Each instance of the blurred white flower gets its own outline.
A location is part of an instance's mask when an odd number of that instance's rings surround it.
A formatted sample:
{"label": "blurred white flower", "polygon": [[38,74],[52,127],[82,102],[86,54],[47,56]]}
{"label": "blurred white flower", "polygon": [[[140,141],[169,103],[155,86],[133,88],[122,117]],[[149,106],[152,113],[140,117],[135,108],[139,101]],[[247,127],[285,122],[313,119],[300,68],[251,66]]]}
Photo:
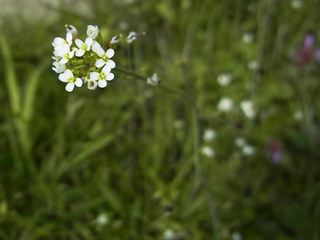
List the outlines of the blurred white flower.
{"label": "blurred white flower", "polygon": [[93,40],[92,47],[92,51],[93,51],[101,58],[97,60],[95,64],[96,67],[99,68],[103,67],[105,65],[109,67],[111,69],[113,69],[116,65],[114,61],[109,58],[112,58],[114,55],[114,50],[111,48],[110,48],[105,52],[98,42],[94,41]]}
{"label": "blurred white flower", "polygon": [[241,148],[242,147],[246,144],[246,140],[242,137],[237,137],[235,141],[235,144],[236,146]]}
{"label": "blurred white flower", "polygon": [[71,70],[68,69],[64,71],[66,72],[60,74],[59,76],[59,80],[63,82],[67,82],[67,84],[65,88],[66,91],[71,92],[73,91],[74,87],[75,84],[77,87],[81,87],[83,82],[81,82],[83,81],[79,78],[74,77],[74,76]]}
{"label": "blurred white flower", "polygon": [[302,7],[303,3],[301,0],[292,0],[291,3],[291,7],[295,9],[298,9]]}
{"label": "blurred white flower", "polygon": [[246,116],[251,119],[255,117],[256,112],[255,110],[254,103],[250,100],[246,100],[242,101],[240,105],[241,105],[241,108]]}
{"label": "blurred white flower", "polygon": [[101,72],[100,73],[96,72],[91,72],[90,75],[90,80],[93,81],[97,81],[100,88],[103,88],[107,86],[107,81],[109,81],[113,79],[114,78],[114,74],[109,71],[111,70],[108,65],[104,66]]}
{"label": "blurred white flower", "polygon": [[231,236],[231,240],[242,240],[243,239],[241,234],[238,232],[234,232]]}
{"label": "blurred white flower", "polygon": [[294,116],[293,116],[296,121],[300,121],[303,120],[303,116],[304,118],[303,113],[300,109],[298,112],[297,110],[294,114]]}
{"label": "blurred white flower", "polygon": [[92,44],[92,38],[88,38],[90,37],[86,38],[85,42],[81,41],[83,40],[77,39],[76,38],[75,43],[79,49],[76,50],[75,55],[78,57],[80,57],[84,55],[85,53],[85,51],[89,51]]}
{"label": "blurred white flower", "polygon": [[242,151],[243,155],[248,156],[250,156],[254,154],[255,152],[255,148],[252,146],[248,144],[246,144],[242,147]]}
{"label": "blurred white flower", "polygon": [[223,73],[219,75],[218,74],[217,81],[221,86],[227,86],[231,83],[232,79],[232,77],[230,73]]}
{"label": "blurred white flower", "polygon": [[154,86],[158,85],[158,84],[160,80],[158,77],[157,73],[154,73],[152,76],[147,78],[147,84],[154,85]]}
{"label": "blurred white flower", "polygon": [[209,142],[213,140],[216,136],[216,132],[212,129],[206,129],[204,132],[203,136],[203,140],[206,142]]}
{"label": "blurred white flower", "polygon": [[166,240],[170,240],[174,239],[175,235],[175,232],[171,229],[167,229],[163,234],[163,239]]}
{"label": "blurred white flower", "polygon": [[260,62],[256,60],[251,60],[253,61],[249,61],[247,64],[248,69],[253,70],[251,71],[255,71],[259,70],[260,66]]}
{"label": "blurred white flower", "polygon": [[253,34],[251,33],[245,33],[242,38],[242,40],[244,43],[248,43],[248,44],[253,42]]}
{"label": "blurred white flower", "polygon": [[176,119],[174,122],[174,126],[176,129],[180,129],[184,128],[185,124],[185,122],[184,121],[180,119]]}
{"label": "blurred white flower", "polygon": [[210,158],[215,156],[215,152],[213,148],[209,146],[203,146],[201,150],[201,152],[204,156],[209,157],[210,157]]}
{"label": "blurred white flower", "polygon": [[255,2],[251,2],[248,6],[248,8],[247,6],[248,11],[252,12],[256,11],[257,7],[257,4]]}
{"label": "blurred white flower", "polygon": [[96,26],[90,25],[88,25],[87,28],[87,36],[93,39],[94,39],[98,36],[99,32],[99,29],[97,25]]}
{"label": "blurred white flower", "polygon": [[223,112],[228,112],[232,110],[233,106],[233,102],[230,98],[224,97],[222,98],[221,98],[218,104],[218,109]]}
{"label": "blurred white flower", "polygon": [[96,223],[101,226],[106,226],[109,222],[109,217],[104,213],[102,213],[98,215],[96,219]]}

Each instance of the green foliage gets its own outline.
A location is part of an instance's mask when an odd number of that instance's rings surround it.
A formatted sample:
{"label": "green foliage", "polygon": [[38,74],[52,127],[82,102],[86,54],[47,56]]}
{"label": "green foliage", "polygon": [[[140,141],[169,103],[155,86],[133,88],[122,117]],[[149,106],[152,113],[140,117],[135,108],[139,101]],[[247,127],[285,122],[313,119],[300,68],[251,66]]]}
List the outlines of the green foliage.
{"label": "green foliage", "polygon": [[[234,239],[239,234],[245,239],[320,239],[319,134],[319,62],[313,61],[303,67],[297,67],[297,54],[308,32],[317,33],[319,18],[315,0],[305,1],[299,9],[292,8],[291,1],[235,1],[189,0],[133,1],[78,0],[71,3],[61,1],[58,5],[35,1],[40,7],[37,17],[31,19],[18,11],[11,15],[1,16],[0,53],[0,104],[0,222],[0,239]],[[119,72],[107,88],[94,91],[79,88],[70,94],[66,92],[56,73],[51,70],[52,40],[58,36],[64,37],[66,23],[76,26],[81,34],[88,24],[98,24],[102,38],[109,40],[116,34],[127,35],[131,30],[148,33],[128,47],[121,45],[116,49],[115,60],[117,65],[150,77],[155,71],[161,78],[160,86],[154,87]],[[247,118],[239,105],[245,98],[255,102],[257,112],[254,119]],[[241,136],[256,149],[254,155],[246,156],[234,141]],[[233,112],[221,113],[217,107],[220,99],[226,96],[234,100]],[[217,83],[217,76],[225,72],[232,74],[232,83],[224,88]],[[211,142],[203,142],[202,135],[207,128],[214,128],[218,136]],[[274,161],[270,143],[280,143],[281,161]],[[210,145],[215,151],[214,157],[201,154],[201,148]],[[254,60],[261,64],[256,70],[249,69],[247,63]],[[241,41],[245,33],[252,33],[252,43]],[[109,218],[105,226],[96,218],[102,214]],[[165,237],[171,228],[175,234],[174,238]],[[300,111],[303,115],[296,119],[292,116]]]}

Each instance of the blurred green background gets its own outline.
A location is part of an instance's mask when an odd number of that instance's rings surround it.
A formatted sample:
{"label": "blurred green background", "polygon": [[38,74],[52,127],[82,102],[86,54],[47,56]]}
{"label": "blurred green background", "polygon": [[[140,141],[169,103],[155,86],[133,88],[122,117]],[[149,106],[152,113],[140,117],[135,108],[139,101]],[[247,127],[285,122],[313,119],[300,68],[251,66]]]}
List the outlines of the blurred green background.
{"label": "blurred green background", "polygon": [[[318,37],[320,17],[317,1],[282,0],[244,1],[189,0],[77,0],[59,1],[31,0],[0,0],[0,19],[0,239],[158,239],[201,240],[208,239],[255,240],[320,239],[320,196],[319,73],[319,63],[314,55],[320,45],[319,40],[307,47],[304,43],[306,36]],[[57,74],[51,70],[52,42],[55,37],[65,37],[65,24],[73,24],[83,40],[88,24],[98,25],[106,45],[116,33],[125,36],[131,31],[146,32],[145,36],[138,39],[128,47],[124,44],[118,47],[114,59],[117,65],[147,76],[157,73],[162,82],[156,87],[117,72],[114,79],[105,89],[89,90],[83,87],[67,94]],[[179,95],[161,86],[180,89],[185,94]],[[251,105],[246,108],[240,104],[249,99]]]}

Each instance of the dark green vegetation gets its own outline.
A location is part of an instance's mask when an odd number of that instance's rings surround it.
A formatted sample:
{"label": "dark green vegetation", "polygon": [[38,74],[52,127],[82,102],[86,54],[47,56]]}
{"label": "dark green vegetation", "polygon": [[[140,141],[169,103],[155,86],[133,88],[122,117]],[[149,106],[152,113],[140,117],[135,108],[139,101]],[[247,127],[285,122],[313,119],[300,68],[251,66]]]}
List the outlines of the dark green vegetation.
{"label": "dark green vegetation", "polygon": [[[320,240],[320,201],[319,68],[319,63],[312,59],[297,66],[298,53],[308,32],[318,35],[320,18],[316,0],[305,1],[301,8],[294,9],[288,0],[278,1],[274,0],[258,1],[174,0],[122,1],[83,0],[78,4],[63,4],[59,7],[41,6],[57,15],[49,18],[32,19],[23,17],[23,11],[2,17],[0,42],[0,239],[111,239],[183,239],[188,240],[223,239],[242,239],[281,240],[297,239]],[[155,71],[160,76],[162,83],[185,92],[183,96],[164,88],[147,85],[143,82],[116,72],[116,77],[106,88],[90,91],[84,87],[67,94],[57,74],[51,70],[52,41],[55,36],[65,37],[65,23],[76,25],[80,34],[84,34],[88,24],[97,24],[107,42],[115,35],[121,33],[125,36],[129,31],[146,32],[146,36],[134,42],[129,50],[124,46],[118,47],[114,59],[119,66],[134,70],[145,76],[151,76]],[[245,99],[251,99],[256,105],[256,118],[248,119],[238,105]],[[244,156],[235,144],[237,137],[244,137],[255,149],[254,155]],[[234,105],[233,111],[221,114],[216,107],[220,99],[225,96],[232,98]],[[217,75],[228,71],[234,78],[229,86],[221,87],[217,82]],[[202,135],[206,128],[215,129],[217,137],[211,142],[203,144]],[[212,147],[216,153],[214,157],[203,156],[200,149],[206,145]],[[96,220],[102,213],[109,217],[108,225],[99,225]],[[261,62],[257,70],[248,70],[247,63],[253,60]],[[243,34],[253,33],[253,41],[249,44],[242,41]],[[168,229],[172,229],[175,234],[174,238],[169,238]],[[274,155],[277,151],[282,154],[277,162]],[[299,111],[303,114],[297,120],[293,116]],[[34,16],[41,14],[35,10]]]}

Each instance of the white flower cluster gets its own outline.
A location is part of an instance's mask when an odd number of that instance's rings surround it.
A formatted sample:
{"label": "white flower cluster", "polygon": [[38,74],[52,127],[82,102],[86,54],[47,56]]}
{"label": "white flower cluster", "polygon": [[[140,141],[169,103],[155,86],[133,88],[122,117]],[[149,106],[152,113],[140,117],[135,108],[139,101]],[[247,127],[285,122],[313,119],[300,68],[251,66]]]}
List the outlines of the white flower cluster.
{"label": "white flower cluster", "polygon": [[216,133],[215,130],[208,128],[207,130],[206,128],[203,134],[203,137],[202,137],[205,144],[201,149],[201,153],[205,156],[211,158],[215,156],[215,151],[213,147],[208,144],[213,141],[216,137]]}
{"label": "white flower cluster", "polygon": [[111,81],[114,77],[114,74],[110,72],[116,66],[115,62],[111,59],[114,55],[114,50],[111,48],[105,51],[101,46],[97,39],[99,34],[99,30],[97,26],[89,25],[87,28],[87,37],[84,42],[78,38],[78,33],[75,27],[69,24],[67,27],[66,39],[59,37],[55,38],[52,44],[54,48],[53,55],[54,60],[52,70],[59,74],[59,80],[63,82],[67,83],[65,89],[69,92],[73,92],[74,86],[81,87],[85,83],[90,90],[95,89],[98,85],[101,89],[107,86],[107,81]]}
{"label": "white flower cluster", "polygon": [[255,154],[256,150],[253,146],[247,143],[246,139],[245,139],[242,137],[237,137],[235,141],[235,145],[240,148],[241,148],[242,154],[245,156],[250,156]]}

